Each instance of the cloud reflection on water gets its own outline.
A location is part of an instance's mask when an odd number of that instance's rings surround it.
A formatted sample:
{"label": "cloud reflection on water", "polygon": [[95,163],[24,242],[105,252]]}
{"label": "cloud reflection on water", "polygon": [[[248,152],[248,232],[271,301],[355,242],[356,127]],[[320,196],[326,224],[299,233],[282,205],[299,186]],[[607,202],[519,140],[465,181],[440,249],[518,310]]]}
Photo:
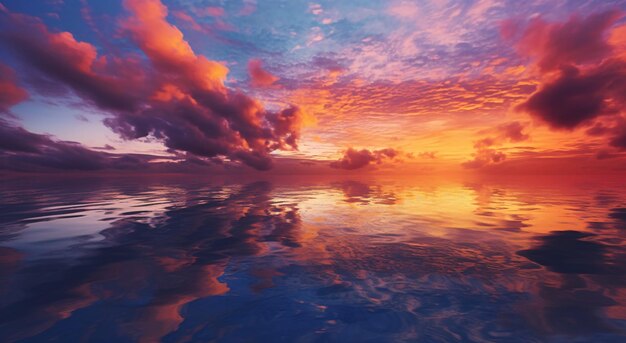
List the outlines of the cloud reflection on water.
{"label": "cloud reflection on water", "polygon": [[7,181],[1,185],[0,274],[0,335],[8,341],[43,341],[62,338],[66,340],[166,342],[185,341],[390,341],[423,339],[429,341],[543,341],[569,335],[581,341],[619,341],[626,329],[626,259],[622,212],[625,197],[613,183],[575,187],[570,183],[506,183],[475,181],[467,183],[370,180],[275,180],[238,183],[214,180],[182,181],[178,178],[41,180],[25,179]]}

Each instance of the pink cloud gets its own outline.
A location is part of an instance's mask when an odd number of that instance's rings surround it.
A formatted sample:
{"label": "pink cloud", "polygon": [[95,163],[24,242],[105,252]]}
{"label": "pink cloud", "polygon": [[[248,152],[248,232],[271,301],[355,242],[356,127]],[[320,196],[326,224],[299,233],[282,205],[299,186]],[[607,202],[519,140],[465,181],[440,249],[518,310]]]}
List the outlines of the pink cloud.
{"label": "pink cloud", "polygon": [[258,59],[251,59],[248,64],[248,70],[251,80],[251,84],[255,87],[268,87],[274,84],[279,78],[270,73],[263,68],[262,61]]}
{"label": "pink cloud", "polygon": [[172,13],[174,17],[182,21],[187,24],[190,28],[196,31],[202,32],[206,30],[193,18],[193,17],[186,13],[182,11],[176,11]]}
{"label": "pink cloud", "polygon": [[573,15],[568,21],[560,23],[549,23],[540,18],[534,19],[523,29],[521,40],[517,42],[517,48],[521,53],[536,58],[538,66],[545,71],[558,69],[563,66],[596,62],[611,54],[613,47],[607,42],[606,37],[608,31],[624,14],[614,10],[593,14],[583,18]]}
{"label": "pink cloud", "polygon": [[257,1],[255,0],[245,0],[243,1],[244,5],[240,10],[238,13],[239,16],[248,16],[256,12],[257,6]]}
{"label": "pink cloud", "polygon": [[17,85],[17,81],[13,70],[0,62],[0,113],[7,112],[10,108],[26,99],[28,95],[26,91]]}
{"label": "pink cloud", "polygon": [[200,8],[195,11],[196,15],[201,16],[207,16],[220,17],[225,15],[225,12],[223,8],[219,7],[203,7],[205,8]]}

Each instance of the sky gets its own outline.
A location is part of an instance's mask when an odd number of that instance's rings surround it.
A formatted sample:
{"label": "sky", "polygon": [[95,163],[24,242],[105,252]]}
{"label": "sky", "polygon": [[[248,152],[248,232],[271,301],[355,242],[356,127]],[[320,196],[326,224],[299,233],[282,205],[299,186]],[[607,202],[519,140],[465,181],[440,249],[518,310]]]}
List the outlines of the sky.
{"label": "sky", "polygon": [[0,169],[15,171],[96,171],[338,173],[378,172],[387,173],[595,173],[626,173],[626,1],[531,1],[467,0],[382,1],[160,0],[96,1],[92,0],[0,0]]}

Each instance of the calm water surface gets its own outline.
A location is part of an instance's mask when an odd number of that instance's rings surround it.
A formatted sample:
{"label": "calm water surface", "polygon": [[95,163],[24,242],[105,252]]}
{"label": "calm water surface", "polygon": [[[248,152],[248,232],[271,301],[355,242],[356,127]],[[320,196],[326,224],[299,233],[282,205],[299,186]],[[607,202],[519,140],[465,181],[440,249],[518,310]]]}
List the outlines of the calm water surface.
{"label": "calm water surface", "polygon": [[626,184],[622,179],[594,181],[559,178],[498,181],[360,180],[341,178],[323,180],[278,178],[273,180],[232,182],[185,177],[104,178],[58,177],[5,178],[0,180],[0,342],[478,342],[625,342],[626,336]]}

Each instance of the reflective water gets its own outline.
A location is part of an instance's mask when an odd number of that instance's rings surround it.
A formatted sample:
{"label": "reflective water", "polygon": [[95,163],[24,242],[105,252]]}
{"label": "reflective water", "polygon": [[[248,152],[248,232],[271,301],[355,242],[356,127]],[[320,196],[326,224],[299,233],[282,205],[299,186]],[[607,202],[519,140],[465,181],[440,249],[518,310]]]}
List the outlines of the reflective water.
{"label": "reflective water", "polygon": [[602,178],[574,179],[561,178],[508,180],[377,180],[290,178],[237,182],[190,177],[36,177],[0,179],[0,340],[4,342],[424,342],[625,342],[626,330],[626,181]]}

